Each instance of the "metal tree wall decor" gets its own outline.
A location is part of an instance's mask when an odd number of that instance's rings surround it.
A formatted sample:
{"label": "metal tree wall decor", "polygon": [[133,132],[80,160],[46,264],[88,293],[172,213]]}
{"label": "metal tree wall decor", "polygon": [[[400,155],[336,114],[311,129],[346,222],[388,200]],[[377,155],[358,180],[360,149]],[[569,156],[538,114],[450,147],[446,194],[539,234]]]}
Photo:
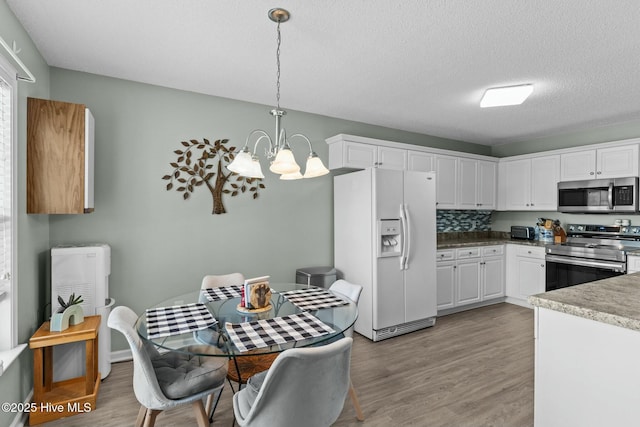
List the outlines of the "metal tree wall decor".
{"label": "metal tree wall decor", "polygon": [[166,187],[167,191],[173,190],[175,182],[175,190],[183,194],[183,200],[187,200],[197,187],[205,185],[211,193],[213,200],[213,207],[212,214],[222,214],[226,213],[222,198],[223,194],[230,194],[232,197],[242,193],[251,193],[253,199],[257,199],[260,189],[266,188],[259,178],[247,178],[227,170],[225,166],[233,160],[236,147],[227,147],[228,139],[217,140],[212,143],[207,139],[180,142],[184,148],[173,151],[178,156],[175,162],[169,163],[173,170],[170,174],[163,176],[162,180],[170,180]]}

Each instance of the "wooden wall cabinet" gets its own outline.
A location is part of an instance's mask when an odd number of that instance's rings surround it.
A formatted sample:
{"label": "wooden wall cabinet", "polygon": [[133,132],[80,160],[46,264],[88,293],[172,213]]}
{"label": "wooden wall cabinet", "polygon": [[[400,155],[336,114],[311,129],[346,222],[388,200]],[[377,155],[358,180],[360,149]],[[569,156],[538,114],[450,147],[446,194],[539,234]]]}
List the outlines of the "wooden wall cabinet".
{"label": "wooden wall cabinet", "polygon": [[27,214],[77,214],[94,212],[94,197],[93,193],[94,177],[94,119],[86,105],[32,98],[28,98],[27,113]]}

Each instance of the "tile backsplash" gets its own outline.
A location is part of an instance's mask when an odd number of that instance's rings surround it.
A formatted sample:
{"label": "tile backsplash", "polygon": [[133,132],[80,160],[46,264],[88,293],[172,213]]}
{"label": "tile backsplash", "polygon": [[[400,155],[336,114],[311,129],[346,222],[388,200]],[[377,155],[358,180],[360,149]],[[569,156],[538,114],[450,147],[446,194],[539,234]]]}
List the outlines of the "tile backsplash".
{"label": "tile backsplash", "polygon": [[436,220],[438,233],[447,232],[483,231],[491,231],[491,217],[492,211],[488,210],[437,210]]}

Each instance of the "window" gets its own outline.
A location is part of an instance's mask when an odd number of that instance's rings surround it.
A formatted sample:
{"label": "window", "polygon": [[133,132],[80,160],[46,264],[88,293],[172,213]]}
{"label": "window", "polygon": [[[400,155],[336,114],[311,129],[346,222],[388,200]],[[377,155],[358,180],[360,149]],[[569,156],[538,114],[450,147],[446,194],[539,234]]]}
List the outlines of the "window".
{"label": "window", "polygon": [[16,160],[16,152],[15,148],[16,140],[17,83],[15,69],[0,55],[0,371],[8,366],[7,354],[17,346],[17,319],[16,274],[15,240],[16,216],[16,181],[14,177]]}

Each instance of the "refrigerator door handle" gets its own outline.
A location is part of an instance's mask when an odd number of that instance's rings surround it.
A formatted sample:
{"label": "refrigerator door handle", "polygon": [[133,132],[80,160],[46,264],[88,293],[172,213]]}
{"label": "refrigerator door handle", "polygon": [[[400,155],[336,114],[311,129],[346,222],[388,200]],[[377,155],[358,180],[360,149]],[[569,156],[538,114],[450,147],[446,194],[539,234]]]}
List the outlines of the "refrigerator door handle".
{"label": "refrigerator door handle", "polygon": [[403,270],[405,265],[407,248],[407,219],[405,214],[404,205],[400,203],[400,216],[402,232],[401,238],[402,240],[402,244],[400,260],[400,269]]}
{"label": "refrigerator door handle", "polygon": [[404,231],[404,236],[406,244],[405,249],[405,253],[403,270],[407,270],[409,267],[409,259],[411,251],[411,243],[410,239],[411,231],[411,220],[409,214],[406,203],[403,207],[404,215],[406,223],[406,227]]}

